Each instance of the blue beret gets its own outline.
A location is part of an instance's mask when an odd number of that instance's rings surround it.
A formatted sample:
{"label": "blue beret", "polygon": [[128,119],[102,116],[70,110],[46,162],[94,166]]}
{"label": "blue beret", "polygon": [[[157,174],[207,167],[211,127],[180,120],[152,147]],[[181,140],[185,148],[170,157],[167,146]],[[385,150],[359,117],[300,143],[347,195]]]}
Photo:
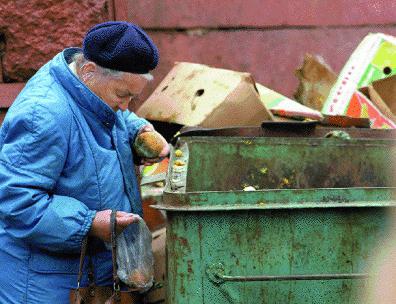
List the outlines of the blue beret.
{"label": "blue beret", "polygon": [[85,58],[98,64],[103,67],[126,72],[141,74],[147,73],[152,70],[157,66],[159,58],[158,49],[146,33],[139,27],[131,23],[120,21],[112,21],[96,25],[89,30],[86,35],[83,42],[83,51]]}

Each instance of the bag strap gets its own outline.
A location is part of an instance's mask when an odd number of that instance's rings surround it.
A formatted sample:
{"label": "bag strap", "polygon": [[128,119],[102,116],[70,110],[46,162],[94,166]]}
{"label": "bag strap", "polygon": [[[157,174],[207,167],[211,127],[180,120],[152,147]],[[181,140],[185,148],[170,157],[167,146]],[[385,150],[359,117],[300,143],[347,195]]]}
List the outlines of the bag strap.
{"label": "bag strap", "polygon": [[87,236],[83,239],[82,244],[80,258],[79,270],[77,284],[77,292],[80,288],[80,285],[83,273],[83,267],[85,258],[88,245],[88,236]]}
{"label": "bag strap", "polygon": [[111,215],[110,221],[111,231],[111,236],[112,254],[113,274],[113,285],[115,298],[116,302],[119,298],[120,301],[120,280],[117,274],[117,268],[118,270],[117,263],[117,254],[116,233],[116,223],[117,225],[116,216],[116,210],[112,210]]}

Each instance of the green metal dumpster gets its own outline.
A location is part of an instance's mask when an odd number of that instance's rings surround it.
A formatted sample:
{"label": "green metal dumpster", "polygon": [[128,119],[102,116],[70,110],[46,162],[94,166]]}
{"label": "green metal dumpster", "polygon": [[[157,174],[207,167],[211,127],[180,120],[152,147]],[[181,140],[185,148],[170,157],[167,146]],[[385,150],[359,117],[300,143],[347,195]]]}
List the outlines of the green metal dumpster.
{"label": "green metal dumpster", "polygon": [[369,258],[384,234],[388,224],[387,212],[395,205],[392,172],[392,156],[396,150],[394,131],[380,130],[309,128],[287,130],[270,127],[266,129],[248,128],[188,132],[179,138],[171,155],[169,171],[162,204],[156,207],[167,212],[167,304],[275,303],[359,303],[359,290],[365,287]]}

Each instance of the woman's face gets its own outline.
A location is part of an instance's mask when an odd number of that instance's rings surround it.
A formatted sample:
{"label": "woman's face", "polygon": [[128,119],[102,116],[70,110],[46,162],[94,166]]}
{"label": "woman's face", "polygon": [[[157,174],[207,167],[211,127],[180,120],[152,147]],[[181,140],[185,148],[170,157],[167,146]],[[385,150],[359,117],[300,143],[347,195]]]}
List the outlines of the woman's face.
{"label": "woman's face", "polygon": [[116,112],[119,110],[125,111],[128,107],[129,103],[137,100],[139,95],[147,84],[148,80],[142,75],[129,73],[123,73],[118,76],[110,75],[104,75],[96,65],[96,69],[91,72],[88,77],[83,73],[80,77],[85,84],[99,97]]}

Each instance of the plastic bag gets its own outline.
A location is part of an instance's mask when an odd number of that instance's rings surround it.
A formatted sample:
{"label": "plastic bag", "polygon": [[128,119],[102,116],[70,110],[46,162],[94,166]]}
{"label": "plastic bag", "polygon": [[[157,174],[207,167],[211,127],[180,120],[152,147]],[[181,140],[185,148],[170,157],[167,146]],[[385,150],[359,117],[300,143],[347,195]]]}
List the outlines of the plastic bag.
{"label": "plastic bag", "polygon": [[141,292],[144,292],[151,288],[153,284],[154,274],[154,262],[152,250],[152,235],[143,219],[140,219],[138,223],[131,224],[125,228],[121,234],[117,236],[117,260],[118,268],[117,273],[121,281],[133,288]]}

